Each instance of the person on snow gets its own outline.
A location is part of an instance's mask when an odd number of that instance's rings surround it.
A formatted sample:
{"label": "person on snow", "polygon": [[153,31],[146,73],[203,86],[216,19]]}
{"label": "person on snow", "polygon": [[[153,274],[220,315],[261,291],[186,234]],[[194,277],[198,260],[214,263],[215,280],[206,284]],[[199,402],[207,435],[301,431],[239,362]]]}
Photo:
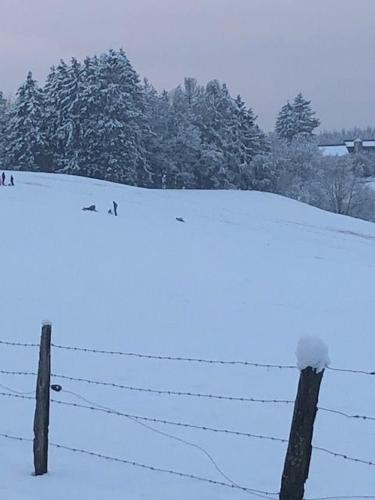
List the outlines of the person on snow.
{"label": "person on snow", "polygon": [[5,178],[5,174],[6,173],[2,172],[1,179],[1,183],[4,187],[5,185],[5,180],[6,176]]}
{"label": "person on snow", "polygon": [[96,206],[95,205],[91,205],[87,207],[83,207],[82,210],[85,211],[90,211],[97,212]]}
{"label": "person on snow", "polygon": [[13,175],[11,175],[10,180],[10,186],[14,186],[14,179]]}
{"label": "person on snow", "polygon": [[114,200],[113,203],[113,212],[116,217],[118,215],[117,211],[118,205]]}

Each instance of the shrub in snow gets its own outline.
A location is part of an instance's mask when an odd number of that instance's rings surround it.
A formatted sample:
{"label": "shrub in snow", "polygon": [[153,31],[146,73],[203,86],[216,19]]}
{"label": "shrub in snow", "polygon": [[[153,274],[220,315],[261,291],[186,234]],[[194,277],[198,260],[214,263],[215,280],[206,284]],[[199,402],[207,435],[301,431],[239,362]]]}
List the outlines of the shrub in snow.
{"label": "shrub in snow", "polygon": [[300,370],[303,370],[309,366],[319,372],[329,366],[330,362],[327,345],[318,337],[308,336],[301,338],[298,343],[296,352],[297,360],[297,365]]}

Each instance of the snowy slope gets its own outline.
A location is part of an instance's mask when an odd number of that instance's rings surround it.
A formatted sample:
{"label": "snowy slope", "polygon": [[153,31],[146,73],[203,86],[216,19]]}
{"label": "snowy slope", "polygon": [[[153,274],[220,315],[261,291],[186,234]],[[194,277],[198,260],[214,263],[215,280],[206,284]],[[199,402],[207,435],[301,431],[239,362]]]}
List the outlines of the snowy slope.
{"label": "snowy slope", "polygon": [[[297,341],[303,335],[318,335],[328,343],[332,366],[375,370],[374,299],[375,273],[375,225],[327,213],[285,198],[257,192],[151,191],[74,177],[40,174],[16,173],[16,187],[0,187],[1,239],[0,340],[38,342],[41,322],[49,318],[53,323],[53,341],[58,344],[165,355],[294,364]],[[50,475],[39,478],[32,477],[32,444],[0,438],[0,497],[9,500],[123,500],[225,500],[255,495],[54,448],[50,451]],[[163,361],[75,352],[53,349],[53,372],[138,387],[271,399],[294,399],[298,379],[298,371]],[[52,405],[51,441],[145,464],[227,482],[202,451],[157,433],[128,419],[72,407]],[[172,396],[124,390],[56,379],[66,391],[74,391],[87,399],[124,413],[287,438],[293,406]],[[151,426],[204,447],[231,480],[248,488],[278,492],[286,446],[282,443],[155,424]],[[306,498],[340,495],[375,495],[375,467],[351,462],[314,450]],[[319,412],[313,444],[373,462],[375,421],[362,421]],[[319,405],[355,414],[375,415],[374,377],[327,371],[324,377]],[[32,438],[33,401],[1,397],[0,432]],[[37,363],[37,349],[0,346],[0,370],[35,371]],[[33,377],[0,375],[0,383],[19,391],[33,391],[35,384]],[[63,391],[54,398],[85,405],[74,395]],[[119,218],[106,215],[113,200],[119,202]],[[99,213],[81,212],[81,207],[96,202]],[[186,223],[176,222],[176,216],[184,216]]]}

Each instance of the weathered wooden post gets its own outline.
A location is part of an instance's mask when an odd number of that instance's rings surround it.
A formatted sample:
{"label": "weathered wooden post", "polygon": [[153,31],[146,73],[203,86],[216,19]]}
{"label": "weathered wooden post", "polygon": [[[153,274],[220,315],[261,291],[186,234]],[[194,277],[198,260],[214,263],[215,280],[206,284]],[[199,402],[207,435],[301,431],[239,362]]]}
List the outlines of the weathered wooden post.
{"label": "weathered wooden post", "polygon": [[305,483],[308,478],[312,451],[312,445],[313,431],[316,414],[320,388],[325,368],[329,364],[328,351],[322,340],[307,337],[300,342],[297,351],[298,365],[301,369],[297,397],[295,403],[288,447],[283,472],[279,500],[304,500]]}
{"label": "weathered wooden post", "polygon": [[40,347],[38,373],[36,391],[36,406],[34,420],[34,441],[33,445],[34,459],[34,467],[36,476],[48,473],[48,439],[49,423],[50,401],[50,387],[51,365],[51,332],[52,328],[50,323],[45,322],[42,327]]}

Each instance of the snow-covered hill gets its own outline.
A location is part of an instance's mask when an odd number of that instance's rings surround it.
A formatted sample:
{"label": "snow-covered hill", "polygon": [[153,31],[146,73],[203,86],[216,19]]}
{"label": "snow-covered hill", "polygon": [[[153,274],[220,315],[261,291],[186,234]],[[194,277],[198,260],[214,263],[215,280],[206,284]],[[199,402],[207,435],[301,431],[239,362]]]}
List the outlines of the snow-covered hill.
{"label": "snow-covered hill", "polygon": [[[374,298],[375,278],[375,225],[327,213],[282,197],[257,192],[151,191],[74,177],[17,172],[14,187],[0,187],[1,239],[0,340],[38,342],[42,320],[53,321],[53,342],[59,344],[129,352],[293,365],[297,340],[303,335],[319,335],[329,344],[332,366],[368,370],[375,370]],[[32,444],[0,438],[0,497],[7,500],[123,500],[225,500],[245,497],[256,498],[253,494],[58,449],[50,449],[50,475],[37,478],[32,476]],[[156,360],[53,349],[53,373],[145,388],[266,399],[294,399],[298,379],[298,371]],[[71,390],[88,400],[129,414],[284,438],[288,437],[293,405],[232,401],[148,393],[55,379],[64,389],[54,398],[85,405]],[[228,483],[200,449],[169,438],[124,417],[52,404],[51,442]],[[147,422],[151,427],[204,447],[231,480],[247,488],[278,492],[286,447],[283,443]],[[314,450],[307,498],[344,495],[375,495],[375,467],[349,461]],[[375,422],[348,418],[319,411],[313,444],[373,462]],[[326,371],[319,405],[345,412],[375,416],[374,377]],[[1,396],[0,432],[32,438],[34,402]],[[37,349],[0,345],[0,370],[36,371]],[[0,375],[0,383],[23,393],[34,390],[34,377]],[[120,205],[118,218],[106,214],[114,199]],[[81,207],[95,203],[99,213],[82,212]]]}

